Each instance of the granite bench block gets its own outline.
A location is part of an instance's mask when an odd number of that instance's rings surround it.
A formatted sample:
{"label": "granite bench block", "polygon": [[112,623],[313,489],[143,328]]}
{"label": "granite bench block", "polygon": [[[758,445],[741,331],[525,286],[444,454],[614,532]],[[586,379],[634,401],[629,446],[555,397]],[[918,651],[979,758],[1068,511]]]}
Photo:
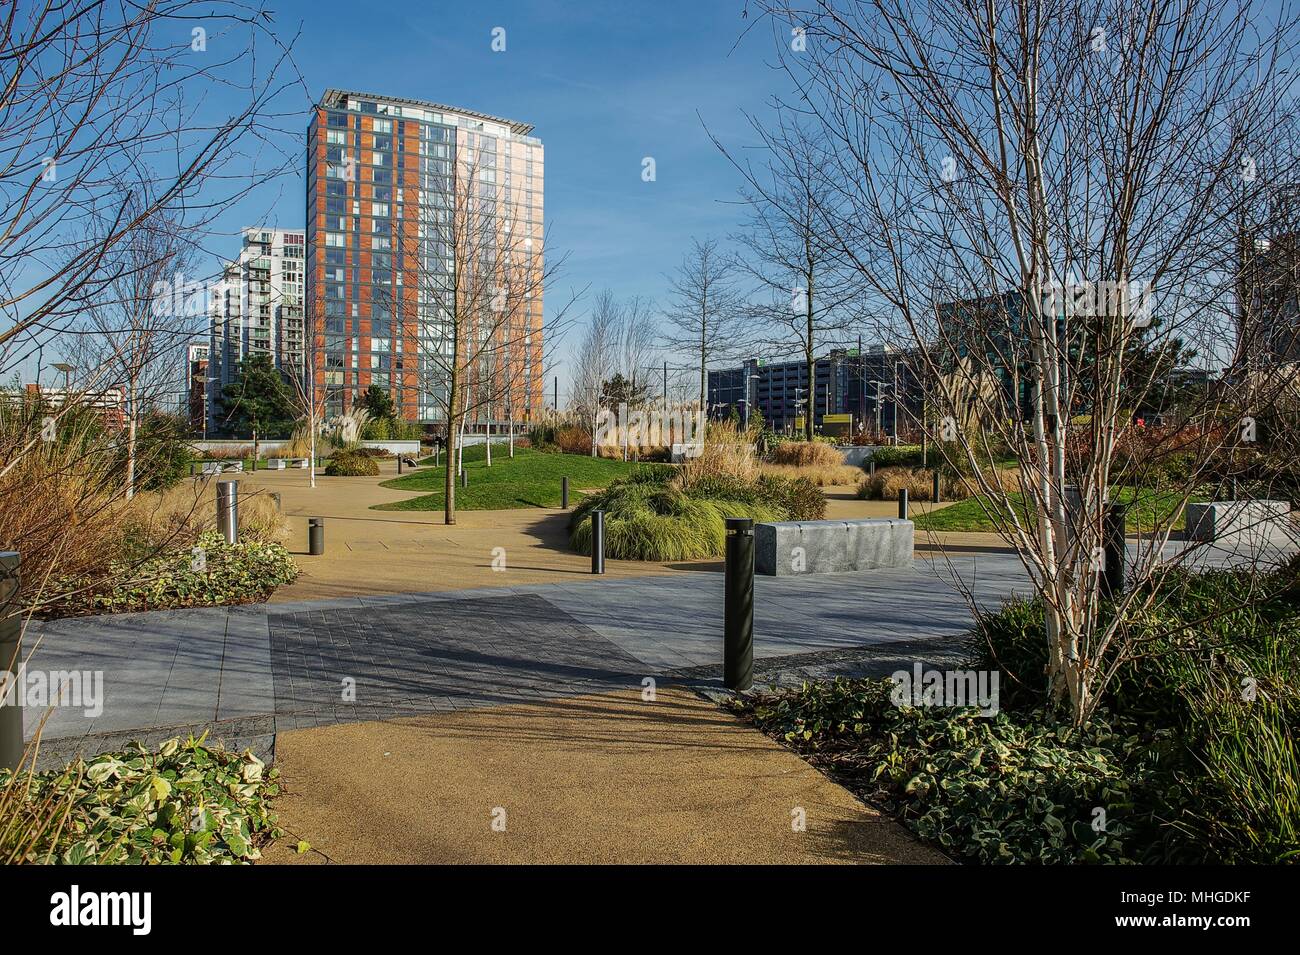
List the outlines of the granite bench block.
{"label": "granite bench block", "polygon": [[1288,501],[1262,500],[1238,500],[1188,504],[1186,512],[1187,535],[1189,540],[1205,542],[1217,540],[1227,535],[1265,531],[1274,526],[1283,526],[1288,518],[1290,507]]}
{"label": "granite bench block", "polygon": [[789,576],[837,573],[912,566],[914,543],[914,525],[911,520],[875,519],[760,523],[755,526],[755,573],[771,576]]}

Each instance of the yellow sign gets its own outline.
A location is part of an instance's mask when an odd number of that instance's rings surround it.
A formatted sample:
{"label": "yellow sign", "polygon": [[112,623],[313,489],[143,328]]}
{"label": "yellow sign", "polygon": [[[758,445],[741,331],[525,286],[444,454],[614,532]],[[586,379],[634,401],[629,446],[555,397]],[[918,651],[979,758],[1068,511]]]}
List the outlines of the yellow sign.
{"label": "yellow sign", "polygon": [[842,414],[827,414],[823,416],[823,422],[827,424],[852,424],[852,415],[847,413]]}

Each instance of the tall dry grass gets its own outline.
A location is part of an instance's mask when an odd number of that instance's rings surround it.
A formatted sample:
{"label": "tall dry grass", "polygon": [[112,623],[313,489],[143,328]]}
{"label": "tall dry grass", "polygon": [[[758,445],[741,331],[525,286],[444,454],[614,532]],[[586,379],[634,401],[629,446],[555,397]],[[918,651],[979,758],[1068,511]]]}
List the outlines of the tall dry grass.
{"label": "tall dry grass", "polygon": [[[47,410],[23,404],[0,408],[0,550],[18,551],[22,563],[21,586],[16,603],[3,612],[29,612],[59,595],[49,592],[55,581],[104,582],[113,563],[145,561],[165,551],[190,547],[199,534],[215,527],[215,480],[187,480],[162,492],[140,492],[126,499],[123,462],[113,434],[105,432],[93,412],[73,409],[59,416],[50,441]],[[240,504],[241,536],[262,540],[281,540],[286,524],[268,494],[245,495]]]}
{"label": "tall dry grass", "polygon": [[[858,498],[877,500],[896,500],[900,490],[906,488],[911,501],[931,501],[933,491],[933,473],[931,469],[890,466],[877,469],[874,475],[869,475],[861,480],[858,490]],[[940,483],[940,490],[943,500],[950,501],[965,500],[979,493],[979,486],[973,478],[944,474]],[[990,483],[1008,493],[1018,493],[1021,489],[1018,470],[1009,468],[988,470],[984,476]]]}
{"label": "tall dry grass", "polygon": [[775,446],[770,455],[772,464],[803,467],[831,468],[844,465],[844,455],[835,448],[823,442],[800,442],[783,442]]}
{"label": "tall dry grass", "polygon": [[729,478],[751,483],[761,474],[761,467],[748,432],[738,429],[732,421],[710,422],[706,429],[701,454],[686,460],[675,480],[681,487],[689,487],[695,480],[717,478]]}
{"label": "tall dry grass", "polygon": [[828,465],[812,464],[801,465],[787,464],[761,464],[762,473],[775,475],[787,478],[804,478],[821,487],[836,486],[855,486],[863,479],[863,470],[859,467],[843,464],[842,459],[837,453],[841,463]]}

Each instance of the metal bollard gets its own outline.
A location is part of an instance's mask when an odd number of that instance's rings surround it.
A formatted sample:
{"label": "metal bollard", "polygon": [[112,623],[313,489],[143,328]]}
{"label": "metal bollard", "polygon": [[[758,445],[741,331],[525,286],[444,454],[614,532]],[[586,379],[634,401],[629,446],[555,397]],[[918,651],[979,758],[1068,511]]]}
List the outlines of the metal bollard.
{"label": "metal bollard", "polygon": [[562,500],[561,505],[562,509],[569,509],[569,480],[567,476],[562,478],[561,493]]}
{"label": "metal bollard", "polygon": [[604,538],[604,519],[605,515],[603,510],[594,510],[591,516],[591,573],[604,575],[605,571]]}
{"label": "metal bollard", "polygon": [[900,520],[908,520],[908,491],[905,487],[899,490],[898,505],[898,514]]}
{"label": "metal bollard", "polygon": [[460,476],[461,476],[461,488],[468,488],[468,472],[466,469],[462,468]]}
{"label": "metal bollard", "polygon": [[236,544],[238,531],[238,481],[234,480],[218,482],[217,487],[217,529],[224,537],[227,543],[231,545]]}
{"label": "metal bollard", "polygon": [[753,621],[754,551],[753,520],[748,518],[726,518],[726,555],[724,589],[724,685],[731,690],[747,690],[753,686]]}
{"label": "metal bollard", "polygon": [[0,769],[17,770],[23,754],[23,715],[25,711],[19,696],[22,691],[18,678],[22,662],[21,649],[21,618],[17,605],[20,564],[18,552],[0,552],[0,616],[0,671]]}
{"label": "metal bollard", "polygon": [[1125,542],[1125,533],[1127,505],[1116,503],[1111,503],[1106,506],[1103,522],[1104,546],[1103,556],[1104,561],[1100,584],[1100,592],[1103,599],[1110,600],[1116,599],[1123,594],[1125,586],[1127,556]]}
{"label": "metal bollard", "polygon": [[397,456],[397,474],[400,475],[403,473],[403,464],[402,455],[399,453]]}
{"label": "metal bollard", "polygon": [[932,502],[936,504],[941,503],[940,488],[940,471],[936,468],[933,473]]}
{"label": "metal bollard", "polygon": [[324,554],[325,547],[324,538],[324,518],[318,517],[309,518],[308,530],[309,534],[309,554],[313,556],[319,556]]}
{"label": "metal bollard", "polygon": [[868,460],[868,472],[869,476],[874,477],[876,468],[874,458]]}

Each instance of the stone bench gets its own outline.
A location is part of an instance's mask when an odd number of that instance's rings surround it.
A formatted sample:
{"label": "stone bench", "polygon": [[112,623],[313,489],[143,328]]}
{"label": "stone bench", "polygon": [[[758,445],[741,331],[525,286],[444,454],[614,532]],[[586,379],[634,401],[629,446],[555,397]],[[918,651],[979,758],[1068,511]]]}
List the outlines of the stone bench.
{"label": "stone bench", "polygon": [[225,461],[208,461],[204,462],[202,472],[205,475],[209,475],[220,474],[227,471],[243,472],[243,460],[227,460]]}
{"label": "stone bench", "polygon": [[297,468],[307,468],[309,463],[309,458],[278,458],[268,458],[266,466],[268,469],[283,470],[286,466]]}
{"label": "stone bench", "polygon": [[1187,538],[1192,541],[1211,542],[1227,536],[1245,533],[1266,533],[1275,528],[1281,529],[1287,525],[1290,508],[1289,502],[1274,500],[1232,500],[1203,503],[1188,503],[1186,510]]}
{"label": "stone bench", "polygon": [[913,521],[881,518],[872,519],[775,522],[755,524],[755,573],[773,576],[838,573],[876,569],[910,567],[913,561],[914,527]]}

